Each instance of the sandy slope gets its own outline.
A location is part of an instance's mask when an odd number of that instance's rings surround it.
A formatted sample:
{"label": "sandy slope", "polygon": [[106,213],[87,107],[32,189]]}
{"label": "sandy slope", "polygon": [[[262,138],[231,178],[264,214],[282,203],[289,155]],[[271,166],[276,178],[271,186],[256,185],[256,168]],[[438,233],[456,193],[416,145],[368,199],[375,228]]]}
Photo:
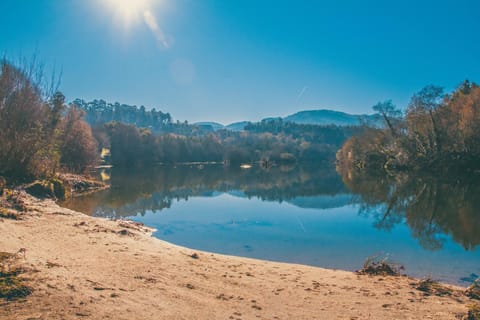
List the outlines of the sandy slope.
{"label": "sandy slope", "polygon": [[0,319],[258,319],[459,319],[464,315],[469,301],[459,291],[448,297],[427,296],[412,287],[418,281],[405,277],[380,277],[360,276],[350,272],[329,270],[299,265],[278,263],[199,252],[197,258],[192,258],[193,251],[152,238],[148,229],[130,223],[92,218],[76,212],[61,208],[51,201],[39,201],[28,197],[26,203],[29,210],[20,221],[6,219],[0,220],[0,251],[15,252],[21,248],[26,248],[25,257],[20,261],[31,270],[24,275],[35,292],[26,299],[10,302],[0,301]]}

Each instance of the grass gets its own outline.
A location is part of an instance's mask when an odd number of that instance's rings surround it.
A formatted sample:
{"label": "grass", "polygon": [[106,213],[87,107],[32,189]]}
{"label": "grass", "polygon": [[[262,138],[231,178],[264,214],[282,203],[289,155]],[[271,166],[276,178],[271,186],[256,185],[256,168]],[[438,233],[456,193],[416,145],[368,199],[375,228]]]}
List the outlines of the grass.
{"label": "grass", "polygon": [[416,289],[421,291],[425,293],[425,295],[447,296],[452,295],[453,291],[451,289],[428,277],[428,278],[421,280],[418,284],[416,288]]}
{"label": "grass", "polygon": [[480,278],[476,280],[466,289],[465,294],[469,297],[473,299],[480,300]]}
{"label": "grass", "polygon": [[6,208],[2,207],[0,207],[0,218],[10,219],[14,220],[18,220],[18,214]]}
{"label": "grass", "polygon": [[27,209],[24,204],[21,198],[21,193],[17,190],[8,189],[4,189],[3,195],[0,198],[0,217],[9,219],[13,219],[18,220],[20,215],[14,211],[26,211]]}
{"label": "grass", "polygon": [[356,272],[359,274],[376,275],[385,276],[399,276],[404,269],[403,265],[393,262],[388,260],[388,256],[381,255],[372,256],[367,258],[362,268]]}
{"label": "grass", "polygon": [[28,286],[24,285],[23,280],[18,277],[16,272],[10,273],[5,273],[1,272],[0,275],[0,298],[3,298],[7,300],[12,300],[25,297],[31,294],[31,290]]}
{"label": "grass", "polygon": [[20,274],[24,273],[24,269],[13,266],[19,255],[15,254],[6,252],[0,252],[0,298],[8,300],[12,300],[25,297],[29,295],[33,291],[29,287],[24,284],[24,280],[19,277]]}
{"label": "grass", "polygon": [[468,313],[466,317],[463,319],[468,320],[480,320],[480,305],[478,304],[472,304],[468,306]]}
{"label": "grass", "polygon": [[23,203],[19,200],[18,193],[13,190],[7,189],[3,189],[3,193],[0,197],[0,218],[16,220],[20,220],[20,215],[17,211],[24,209]]}

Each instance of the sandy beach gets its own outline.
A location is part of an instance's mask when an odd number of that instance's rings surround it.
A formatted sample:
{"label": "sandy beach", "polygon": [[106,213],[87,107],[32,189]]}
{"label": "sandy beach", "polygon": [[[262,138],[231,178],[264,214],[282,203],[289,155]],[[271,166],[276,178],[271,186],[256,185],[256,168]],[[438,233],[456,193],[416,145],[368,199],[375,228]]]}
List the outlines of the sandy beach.
{"label": "sandy beach", "polygon": [[0,319],[217,319],[463,319],[471,300],[463,295],[464,288],[448,286],[449,294],[442,296],[427,294],[417,289],[419,280],[406,277],[359,275],[351,272],[325,269],[300,265],[271,262],[202,252],[181,247],[153,238],[151,229],[132,222],[94,218],[60,207],[51,200],[39,200],[24,194],[21,200],[24,206],[17,219],[0,218],[0,252],[18,253],[16,262],[26,270],[21,276],[32,290],[32,295],[12,301],[0,300]]}

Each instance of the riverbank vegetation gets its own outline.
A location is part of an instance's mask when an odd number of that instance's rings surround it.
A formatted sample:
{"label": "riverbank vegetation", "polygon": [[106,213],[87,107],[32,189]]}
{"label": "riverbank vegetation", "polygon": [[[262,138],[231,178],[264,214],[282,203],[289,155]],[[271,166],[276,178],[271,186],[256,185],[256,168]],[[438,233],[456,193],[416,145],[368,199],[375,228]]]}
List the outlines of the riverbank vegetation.
{"label": "riverbank vegetation", "polygon": [[9,183],[25,182],[40,178],[50,178],[60,171],[65,171],[82,173],[89,167],[96,163],[97,155],[97,145],[89,125],[82,120],[82,112],[74,108],[67,108],[63,94],[56,90],[56,85],[46,84],[42,69],[35,61],[22,67],[17,66],[4,59],[0,61],[0,151],[0,176],[4,176]]}
{"label": "riverbank vegetation", "polygon": [[385,128],[366,128],[362,134],[350,138],[342,147],[337,154],[337,161],[340,167],[354,169],[367,169],[393,171],[406,170],[421,171],[455,171],[476,170],[480,169],[480,144],[478,138],[480,134],[480,87],[476,84],[465,80],[452,94],[444,94],[441,88],[434,86],[428,86],[413,95],[406,109],[403,113],[390,101],[380,102],[372,108],[381,115],[385,123]]}

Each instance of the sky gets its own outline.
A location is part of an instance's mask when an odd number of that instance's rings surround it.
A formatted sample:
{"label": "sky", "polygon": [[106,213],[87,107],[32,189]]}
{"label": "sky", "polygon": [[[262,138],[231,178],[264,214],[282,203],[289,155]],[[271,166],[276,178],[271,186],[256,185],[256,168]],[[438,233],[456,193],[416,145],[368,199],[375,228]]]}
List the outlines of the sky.
{"label": "sky", "polygon": [[244,120],[256,121],[269,116],[285,116],[301,110],[328,109],[357,114],[372,113],[371,105],[390,98],[397,106],[404,108],[412,94],[429,84],[441,85],[449,92],[466,79],[480,83],[480,0],[405,0],[401,1],[359,0],[150,0],[0,0],[0,53],[12,60],[37,56],[48,72],[62,70],[60,89],[70,102],[79,97],[85,100],[99,99],[153,108],[170,113],[176,121],[216,121],[224,124]]}

